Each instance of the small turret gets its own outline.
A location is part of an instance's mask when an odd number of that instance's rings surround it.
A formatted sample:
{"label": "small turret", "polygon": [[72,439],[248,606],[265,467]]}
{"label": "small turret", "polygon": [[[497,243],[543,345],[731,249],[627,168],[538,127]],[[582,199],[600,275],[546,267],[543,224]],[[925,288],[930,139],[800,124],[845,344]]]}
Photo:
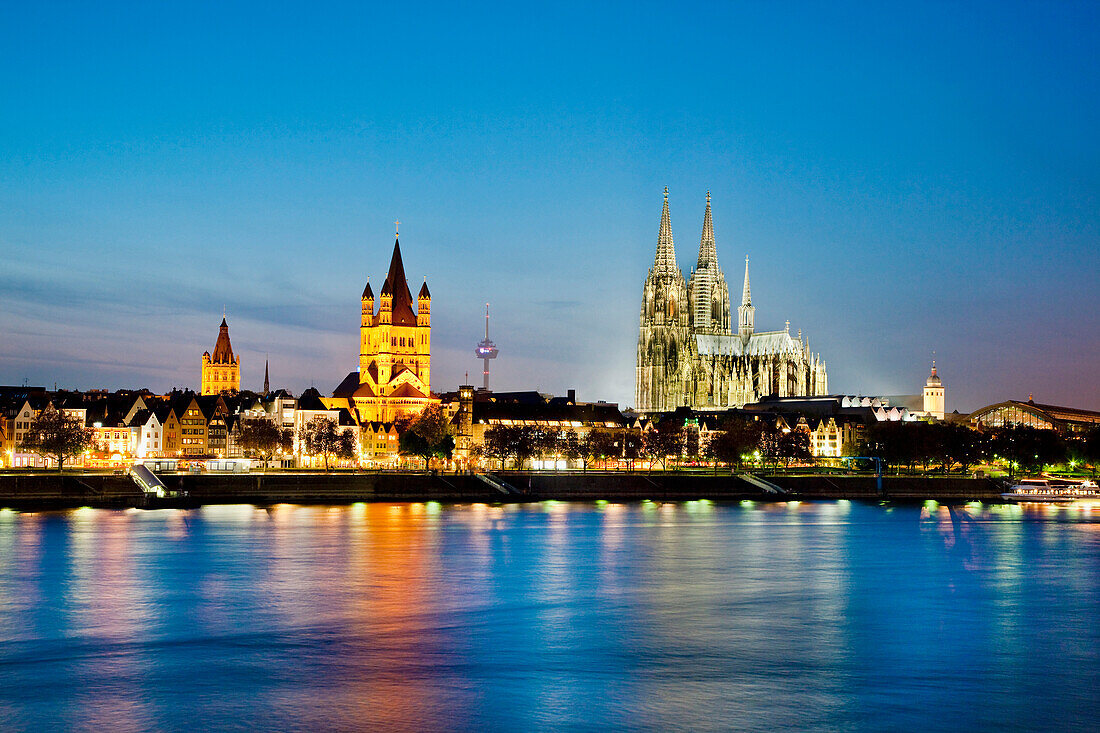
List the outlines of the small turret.
{"label": "small turret", "polygon": [[418,294],[417,306],[417,326],[430,326],[430,308],[431,296],[426,281],[426,276],[424,282]]}
{"label": "small turret", "polygon": [[369,326],[373,324],[374,308],[374,295],[369,283],[369,277],[363,292],[361,301],[362,305],[362,316],[361,325],[365,327]]}
{"label": "small turret", "polygon": [[390,280],[387,276],[380,293],[380,304],[378,316],[378,323],[387,325],[392,323],[393,291]]}

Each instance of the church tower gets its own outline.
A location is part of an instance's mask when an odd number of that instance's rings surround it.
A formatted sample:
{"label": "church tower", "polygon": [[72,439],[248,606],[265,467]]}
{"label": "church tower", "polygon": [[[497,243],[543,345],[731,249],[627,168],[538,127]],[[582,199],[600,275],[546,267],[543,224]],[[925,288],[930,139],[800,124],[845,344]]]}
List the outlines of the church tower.
{"label": "church tower", "polygon": [[431,398],[430,383],[431,336],[431,295],[425,280],[415,301],[407,284],[399,240],[395,239],[389,270],[378,295],[378,310],[375,312],[375,296],[368,279],[361,296],[361,314],[359,368],[339,385],[327,403],[353,409],[361,422],[390,422],[403,413],[418,414],[430,403],[439,401]]}
{"label": "church tower", "polygon": [[672,410],[683,404],[687,404],[683,375],[689,372],[691,356],[684,348],[690,333],[690,299],[686,281],[677,265],[671,228],[667,187],[665,187],[663,206],[655,258],[644,285],[640,319],[640,328],[637,354],[635,404],[638,410],[651,412]]}
{"label": "church tower", "polygon": [[238,392],[240,388],[240,379],[239,356],[234,355],[230,341],[227,322],[223,315],[213,354],[205,351],[202,356],[201,387],[201,395],[215,395],[224,392]]}
{"label": "church tower", "polygon": [[690,288],[692,304],[692,329],[698,333],[729,333],[729,293],[724,274],[718,264],[712,219],[710,196],[709,190],[706,196],[706,205],[698,259],[695,269],[691,277]]}
{"label": "church tower", "polygon": [[943,420],[945,415],[945,386],[938,375],[934,360],[933,360],[930,374],[923,389],[923,408],[924,412],[938,420]]}

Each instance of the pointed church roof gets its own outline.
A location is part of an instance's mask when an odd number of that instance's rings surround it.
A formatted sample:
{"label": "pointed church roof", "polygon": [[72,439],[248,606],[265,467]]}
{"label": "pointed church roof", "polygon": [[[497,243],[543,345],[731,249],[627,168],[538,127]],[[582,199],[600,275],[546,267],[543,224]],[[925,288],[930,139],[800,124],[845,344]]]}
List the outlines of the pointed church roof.
{"label": "pointed church roof", "polygon": [[742,306],[751,306],[751,300],[749,276],[749,259],[746,254],[745,267],[745,272],[743,289]]}
{"label": "pointed church roof", "polygon": [[395,239],[394,249],[386,282],[383,287],[382,294],[392,294],[392,324],[401,326],[416,325],[416,316],[412,306],[412,297],[406,279],[398,240]]}
{"label": "pointed church roof", "polygon": [[369,277],[363,291],[361,299],[364,300],[369,299],[373,299],[374,295],[369,283]]}
{"label": "pointed church roof", "polygon": [[662,215],[657,246],[654,263],[654,272],[674,273],[678,271],[675,254],[673,238],[670,221],[668,198],[668,190],[667,185],[664,190],[664,198]]}
{"label": "pointed church roof", "polygon": [[269,373],[269,368],[268,361],[269,360],[265,359],[265,365],[264,390],[265,395],[270,392]]}
{"label": "pointed church roof", "polygon": [[710,192],[708,191],[706,197],[706,205],[702,232],[697,266],[697,270],[702,269],[709,264],[717,265],[716,248],[712,221]]}
{"label": "pointed church roof", "polygon": [[220,325],[219,332],[211,362],[218,364],[229,364],[233,362],[233,353],[230,341],[227,322],[224,316]]}
{"label": "pointed church roof", "polygon": [[418,295],[418,299],[430,298],[430,292],[426,283],[426,277]]}

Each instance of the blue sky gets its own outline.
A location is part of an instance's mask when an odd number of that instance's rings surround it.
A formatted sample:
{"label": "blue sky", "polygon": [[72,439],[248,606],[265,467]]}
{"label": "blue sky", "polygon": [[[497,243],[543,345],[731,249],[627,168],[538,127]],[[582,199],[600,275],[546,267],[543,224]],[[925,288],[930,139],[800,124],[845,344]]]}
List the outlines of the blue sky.
{"label": "blue sky", "polygon": [[828,363],[832,391],[893,394],[918,391],[934,350],[953,410],[1016,397],[1100,409],[1100,135],[1099,7],[1095,3],[974,3],[886,4],[557,4],[543,8],[482,4],[154,4],[6,3],[0,11],[0,381],[89,388],[199,386],[199,354],[212,348],[224,305],[246,387],[259,388],[268,354],[274,386],[330,390],[356,365],[359,295],[368,276],[380,284],[387,269],[397,218],[411,287],[426,274],[433,296],[433,388],[448,390],[481,367],[473,355],[485,301],[493,303],[494,384],[631,403],[641,287],[655,247],[663,186],[668,185],[677,253],[686,273],[697,254],[706,190],[712,191],[718,257],[737,296],[745,254],[750,256],[758,328],[801,328]]}

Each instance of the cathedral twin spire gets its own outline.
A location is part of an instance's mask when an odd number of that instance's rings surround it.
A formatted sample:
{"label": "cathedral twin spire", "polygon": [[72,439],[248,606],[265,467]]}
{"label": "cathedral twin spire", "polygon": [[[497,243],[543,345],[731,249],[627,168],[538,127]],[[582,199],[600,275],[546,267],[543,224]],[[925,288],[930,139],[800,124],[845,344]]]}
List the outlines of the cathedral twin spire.
{"label": "cathedral twin spire", "polygon": [[[673,273],[678,271],[673,237],[670,220],[668,197],[668,186],[664,190],[664,197],[661,221],[654,263],[655,272]],[[717,258],[711,211],[711,198],[709,190],[706,196],[706,206],[698,259],[696,270],[701,269],[708,265],[717,266]]]}
{"label": "cathedral twin spire", "polygon": [[[724,291],[725,279],[718,264],[711,209],[711,196],[708,190],[697,264],[691,277],[690,290],[692,305],[692,320],[695,328],[704,330],[725,329],[727,319],[715,314],[713,304],[717,299],[719,311],[728,308],[728,291]],[[658,275],[679,275],[680,271],[677,266],[670,220],[668,197],[668,188],[665,186],[662,215],[653,270]]]}

